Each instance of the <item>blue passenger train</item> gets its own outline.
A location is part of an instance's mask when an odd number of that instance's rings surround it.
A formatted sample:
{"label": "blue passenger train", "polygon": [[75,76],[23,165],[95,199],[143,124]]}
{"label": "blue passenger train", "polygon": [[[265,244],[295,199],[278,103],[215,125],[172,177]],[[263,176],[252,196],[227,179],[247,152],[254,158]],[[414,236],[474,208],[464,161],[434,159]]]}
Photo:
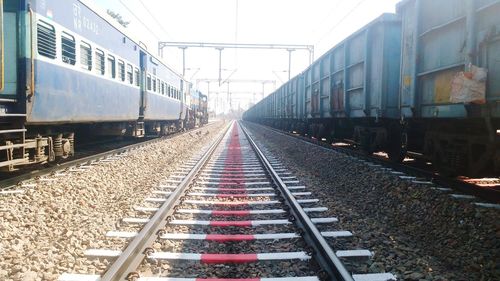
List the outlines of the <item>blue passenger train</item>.
{"label": "blue passenger train", "polygon": [[[0,73],[0,169],[11,170],[23,165],[47,162],[73,155],[75,134],[81,134],[142,137],[146,134],[165,134],[189,127],[201,122],[201,116],[191,104],[192,99],[198,101],[201,94],[193,90],[190,84],[147,50],[145,46],[129,36],[106,15],[102,15],[85,0],[0,0],[1,50]],[[196,93],[196,98],[191,97],[191,93]]]}
{"label": "blue passenger train", "polygon": [[190,98],[191,96],[191,108],[190,112],[192,115],[192,117],[188,119],[191,120],[192,124],[189,126],[194,127],[208,123],[208,97],[197,90],[191,88]]}
{"label": "blue passenger train", "polygon": [[384,14],[356,32],[334,47],[305,70],[246,112],[243,118],[326,140],[343,139],[356,144],[366,152],[385,151],[393,161],[402,161],[407,154],[428,159],[444,172],[472,176],[500,174],[500,19],[500,0],[404,0],[397,4],[397,14]]}

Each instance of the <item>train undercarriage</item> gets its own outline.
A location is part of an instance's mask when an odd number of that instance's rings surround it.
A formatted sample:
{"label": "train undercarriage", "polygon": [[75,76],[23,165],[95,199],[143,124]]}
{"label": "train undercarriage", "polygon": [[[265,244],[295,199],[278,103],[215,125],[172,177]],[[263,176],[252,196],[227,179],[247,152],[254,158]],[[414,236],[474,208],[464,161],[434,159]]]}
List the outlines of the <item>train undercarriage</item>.
{"label": "train undercarriage", "polygon": [[146,135],[163,136],[178,132],[185,128],[185,123],[181,120],[165,121],[149,121],[100,123],[80,124],[44,125],[33,125],[25,126],[22,120],[15,121],[11,120],[6,120],[9,122],[1,122],[0,137],[0,171],[8,172],[18,170],[25,166],[37,164],[43,164],[66,159],[75,155],[75,140],[103,137],[112,137],[141,138]]}
{"label": "train undercarriage", "polygon": [[460,175],[472,177],[489,176],[498,176],[500,172],[500,125],[499,119],[488,119],[448,120],[444,119],[428,120],[423,119],[408,121],[363,119],[355,121],[344,119],[338,119],[334,121],[327,119],[293,120],[265,119],[259,122],[285,131],[295,132],[304,136],[308,136],[331,143],[338,141],[353,144],[368,155],[378,151],[385,152],[390,160],[401,163],[409,154],[413,158],[418,158],[432,163],[441,173],[449,175]]}

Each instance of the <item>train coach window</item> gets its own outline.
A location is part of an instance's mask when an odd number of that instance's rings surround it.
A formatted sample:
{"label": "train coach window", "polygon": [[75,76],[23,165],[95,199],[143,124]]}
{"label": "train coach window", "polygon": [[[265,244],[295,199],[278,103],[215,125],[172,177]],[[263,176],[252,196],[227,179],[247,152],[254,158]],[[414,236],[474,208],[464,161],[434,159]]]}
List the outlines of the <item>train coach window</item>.
{"label": "train coach window", "polygon": [[165,93],[165,83],[163,82],[161,82],[161,94],[164,95]]}
{"label": "train coach window", "polygon": [[161,83],[159,79],[157,79],[157,93],[161,93],[160,83]]}
{"label": "train coach window", "polygon": [[42,21],[40,21],[37,26],[37,37],[38,41],[37,42],[38,52],[40,55],[54,59],[56,58],[56,37],[55,28],[51,25]]}
{"label": "train coach window", "polygon": [[167,88],[167,93],[168,97],[171,97],[171,89],[170,85],[167,86],[168,90]]}
{"label": "train coach window", "polygon": [[140,85],[140,72],[138,68],[135,68],[134,72],[135,80],[135,85],[139,87]]}
{"label": "train coach window", "polygon": [[105,59],[104,52],[98,49],[96,49],[95,54],[95,67],[96,73],[100,75],[104,75],[105,73]]}
{"label": "train coach window", "polygon": [[115,58],[114,56],[109,55],[107,59],[107,66],[106,64],[107,70],[107,74],[109,78],[113,79],[116,77],[116,73]]}
{"label": "train coach window", "polygon": [[92,68],[92,51],[91,47],[88,43],[82,42],[81,41],[80,48],[80,63],[82,68],[87,70],[91,70]]}
{"label": "train coach window", "polygon": [[133,82],[133,69],[132,65],[128,64],[127,65],[127,80],[132,86]]}
{"label": "train coach window", "polygon": [[150,91],[151,91],[152,87],[152,84],[151,75],[148,75],[147,78],[147,90]]}
{"label": "train coach window", "polygon": [[76,56],[75,47],[76,49],[75,39],[73,36],[63,31],[61,39],[62,49],[62,60],[63,62],[68,64],[75,65],[76,61]]}
{"label": "train coach window", "polygon": [[152,91],[155,92],[157,91],[156,86],[156,78],[153,77],[152,80]]}
{"label": "train coach window", "polygon": [[119,60],[118,63],[118,77],[120,81],[125,81],[125,63],[121,60]]}

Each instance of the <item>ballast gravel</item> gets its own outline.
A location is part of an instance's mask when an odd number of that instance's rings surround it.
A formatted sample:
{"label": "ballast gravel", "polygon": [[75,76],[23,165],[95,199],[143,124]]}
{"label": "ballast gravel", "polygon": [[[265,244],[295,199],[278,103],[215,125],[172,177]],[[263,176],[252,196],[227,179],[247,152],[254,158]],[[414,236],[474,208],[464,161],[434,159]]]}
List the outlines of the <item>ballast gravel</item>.
{"label": "ballast gravel", "polygon": [[88,260],[82,253],[89,248],[121,249],[127,242],[123,239],[105,239],[105,232],[117,229],[121,218],[136,216],[133,206],[142,206],[145,198],[151,196],[151,190],[159,185],[163,179],[173,173],[181,164],[183,160],[189,158],[209,143],[226,127],[227,123],[218,122],[198,130],[156,142],[129,152],[111,161],[104,161],[73,172],[66,171],[41,179],[35,180],[36,188],[26,188],[25,193],[14,195],[0,195],[0,281],[34,281],[57,280],[59,275],[66,272],[90,274],[98,274],[103,272],[111,261],[103,260]]}
{"label": "ballast gravel", "polygon": [[373,251],[374,256],[371,260],[362,262],[345,262],[347,268],[355,273],[390,272],[397,275],[398,280],[433,281],[470,281],[475,280],[488,281],[499,280],[500,272],[500,229],[499,210],[474,206],[471,201],[454,199],[449,193],[433,189],[428,185],[416,184],[385,171],[338,152],[325,149],[273,131],[259,125],[246,123],[255,139],[276,157],[312,192],[314,197],[320,198],[320,205],[330,208],[328,214],[339,218],[338,226],[343,230],[353,231],[353,238],[327,239],[335,250],[363,248]]}

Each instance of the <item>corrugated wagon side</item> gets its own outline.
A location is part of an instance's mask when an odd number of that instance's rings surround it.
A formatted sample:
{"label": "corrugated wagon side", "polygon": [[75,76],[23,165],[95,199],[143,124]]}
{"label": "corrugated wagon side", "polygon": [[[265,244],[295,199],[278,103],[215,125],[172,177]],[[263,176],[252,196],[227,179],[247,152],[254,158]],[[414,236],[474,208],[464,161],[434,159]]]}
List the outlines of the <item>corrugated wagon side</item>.
{"label": "corrugated wagon side", "polygon": [[262,120],[255,109],[259,107],[260,103],[250,109],[246,118],[284,129],[320,138],[332,139],[347,139],[357,143],[370,153],[381,148],[387,150],[391,157],[400,158],[405,155],[401,147],[404,131],[399,121],[399,103],[400,47],[401,21],[396,14],[384,14],[379,17],[334,47],[316,61],[303,72],[286,83],[263,101],[271,104],[274,111]]}
{"label": "corrugated wagon side", "polygon": [[420,152],[431,160],[436,165],[460,173],[472,175],[478,174],[486,170],[500,172],[500,78],[500,0],[444,0],[440,1],[420,0],[407,0],[400,3],[397,8],[402,20],[401,102],[401,113],[403,118],[408,121],[409,139],[409,149]]}
{"label": "corrugated wagon side", "polygon": [[[398,16],[394,14],[384,14],[379,17],[344,40],[334,47],[303,72],[305,93],[304,108],[307,120],[305,133],[319,138],[334,139],[348,139],[360,144],[366,150],[370,152],[381,149],[389,150],[396,145],[399,149],[400,145],[391,143],[394,139],[401,140],[402,129],[398,122],[399,118],[398,95],[399,88],[400,46],[401,23]],[[401,158],[401,151],[389,151],[392,157]]]}

